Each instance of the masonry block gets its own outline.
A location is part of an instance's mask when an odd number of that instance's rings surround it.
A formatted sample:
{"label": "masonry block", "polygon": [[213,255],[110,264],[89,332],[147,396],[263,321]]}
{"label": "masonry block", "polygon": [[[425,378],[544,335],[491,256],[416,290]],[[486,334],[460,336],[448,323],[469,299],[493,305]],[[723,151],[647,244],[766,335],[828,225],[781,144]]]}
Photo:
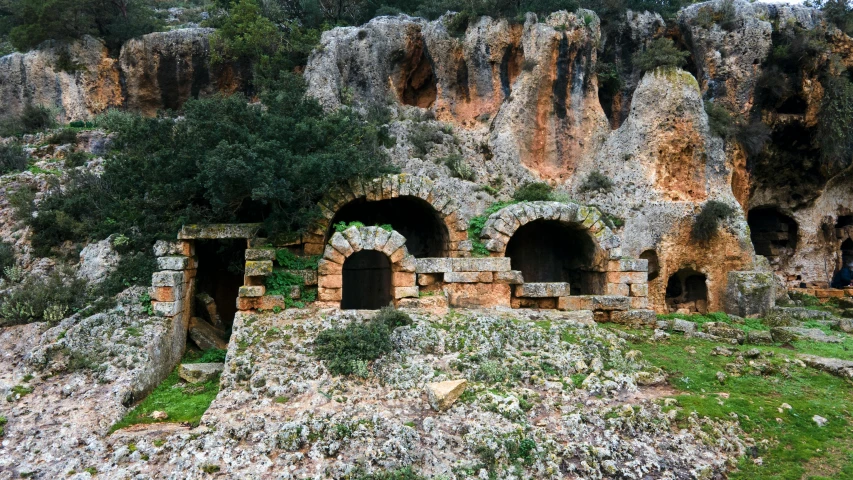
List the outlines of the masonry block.
{"label": "masonry block", "polygon": [[155,301],[166,302],[174,302],[177,296],[176,293],[177,287],[149,287],[149,295],[151,299]]}
{"label": "masonry block", "polygon": [[608,271],[635,272],[648,272],[648,260],[644,259],[631,259],[623,258],[616,260],[610,260],[608,263]]}
{"label": "masonry block", "polygon": [[159,270],[166,270],[181,271],[191,267],[191,260],[189,257],[179,256],[168,256],[164,257],[159,257],[156,259]]}
{"label": "masonry block", "polygon": [[444,274],[444,281],[447,283],[491,283],[493,280],[493,272],[449,272]]}
{"label": "masonry block", "polygon": [[318,262],[318,266],[317,275],[340,275],[342,272],[342,266],[340,263],[336,263],[326,259],[322,259]]}
{"label": "masonry block", "polygon": [[559,297],[563,299],[562,302],[558,302],[558,306],[561,305],[563,306],[562,310],[569,310],[573,311],[578,310],[592,310],[592,306],[593,304],[591,296],[569,296],[567,297]]}
{"label": "masonry block", "polygon": [[643,272],[611,272],[607,272],[607,283],[619,283],[630,284],[647,283],[647,273]]}
{"label": "masonry block", "polygon": [[845,291],[842,289],[815,289],[815,297],[820,299],[831,298],[843,298],[845,295]]}
{"label": "masonry block", "polygon": [[324,258],[334,263],[343,264],[346,259],[346,257],[336,249],[331,246],[332,245],[327,245],[324,250],[323,257]]}
{"label": "masonry block", "polygon": [[333,289],[338,289],[342,288],[342,275],[320,275],[318,278],[318,285],[320,288]]}
{"label": "masonry block", "polygon": [[335,233],[331,238],[329,242],[331,246],[346,257],[355,252],[353,248],[344,236],[339,233]]}
{"label": "masonry block", "polygon": [[419,295],[419,288],[416,286],[408,286],[406,287],[395,287],[394,290],[395,299],[406,298],[417,298]]}
{"label": "masonry block", "polygon": [[257,309],[258,297],[238,297],[236,303],[236,309],[243,311],[248,310],[252,310]]}
{"label": "masonry block", "polygon": [[592,306],[593,310],[603,310],[607,311],[618,310],[629,310],[631,307],[631,298],[623,296],[593,295],[592,297]]}
{"label": "masonry block", "polygon": [[390,256],[403,246],[407,239],[397,232],[395,231],[391,233],[391,234],[388,240],[382,248],[381,251],[387,255]]}
{"label": "masonry block", "polygon": [[649,302],[647,297],[630,297],[630,309],[649,309]]}
{"label": "masonry block", "polygon": [[630,297],[648,297],[648,284],[631,284],[630,287]]}
{"label": "masonry block", "polygon": [[634,310],[624,311],[615,311],[611,312],[610,320],[615,323],[635,327],[656,327],[657,317],[653,310],[635,309]]}
{"label": "masonry block", "polygon": [[416,273],[444,273],[453,271],[450,258],[419,258],[417,260]]}
{"label": "masonry block", "polygon": [[405,256],[401,259],[399,263],[399,267],[397,271],[412,272],[416,272],[417,260],[414,256],[409,254]]}
{"label": "masonry block", "polygon": [[630,292],[630,287],[628,284],[618,283],[607,283],[605,289],[605,294],[610,295],[629,296]]}
{"label": "masonry block", "polygon": [[303,247],[303,251],[305,255],[313,256],[314,255],[319,255],[323,254],[325,249],[325,245],[321,243],[306,243]]}
{"label": "masonry block", "polygon": [[421,274],[417,274],[417,284],[420,286],[427,286],[435,284],[441,281],[442,277],[442,274],[432,274],[425,273]]}
{"label": "masonry block", "polygon": [[265,291],[265,286],[241,286],[238,291],[238,297],[260,297],[264,295]]}
{"label": "masonry block", "polygon": [[615,247],[611,248],[608,252],[609,258],[611,260],[617,260],[621,259],[622,254],[621,253],[621,248]]}
{"label": "masonry block", "polygon": [[180,311],[180,302],[176,301],[171,302],[167,302],[154,301],[152,304],[155,316],[165,317],[169,317],[177,315]]}
{"label": "masonry block", "polygon": [[416,273],[400,272],[394,272],[392,275],[392,285],[396,287],[401,287],[416,286]]}
{"label": "masonry block", "polygon": [[284,296],[280,295],[267,295],[257,299],[256,304],[256,308],[263,310],[273,310],[277,308],[281,309],[285,309],[286,305]]}
{"label": "masonry block", "polygon": [[524,283],[523,277],[521,271],[515,270],[511,270],[506,272],[494,272],[494,282],[502,284],[517,285]]}
{"label": "masonry block", "polygon": [[156,287],[167,286],[171,287],[180,285],[183,283],[184,277],[183,273],[179,271],[162,271],[156,272],[152,275],[152,286]]}
{"label": "masonry block", "polygon": [[515,286],[515,295],[519,297],[538,298],[561,297],[570,296],[570,285],[566,282],[537,282],[533,283],[526,283]]}
{"label": "masonry block", "polygon": [[318,300],[323,301],[329,301],[331,302],[340,301],[342,297],[341,289],[318,287]]}
{"label": "masonry block", "polygon": [[254,249],[250,248],[250,249],[245,250],[245,260],[254,260],[252,261],[265,260],[272,261],[276,259],[276,250],[271,248],[259,249]]}
{"label": "masonry block", "polygon": [[273,268],[273,261],[247,261],[245,265],[245,276],[268,276],[272,274]]}
{"label": "masonry block", "polygon": [[400,261],[407,255],[407,251],[405,247],[401,247],[396,250],[390,254],[389,258],[392,264]]}
{"label": "masonry block", "polygon": [[506,257],[485,257],[483,258],[455,258],[451,259],[451,264],[453,272],[478,272],[489,271],[493,272],[504,271],[511,271],[510,258]]}

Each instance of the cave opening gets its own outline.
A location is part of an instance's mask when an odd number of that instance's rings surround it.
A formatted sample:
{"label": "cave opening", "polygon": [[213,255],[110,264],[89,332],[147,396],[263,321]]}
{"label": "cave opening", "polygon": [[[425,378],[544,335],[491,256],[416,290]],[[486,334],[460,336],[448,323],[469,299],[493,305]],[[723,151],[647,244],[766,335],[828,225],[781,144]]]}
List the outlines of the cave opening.
{"label": "cave opening", "polygon": [[226,343],[230,336],[237,308],[238,289],[244,284],[244,276],[246,239],[223,239],[221,240],[198,240],[194,246],[198,263],[196,279],[194,316],[206,323],[200,327],[207,330],[207,325],[213,328],[212,333],[217,335]]}
{"label": "cave opening", "polygon": [[685,310],[689,313],[699,313],[703,314],[707,313],[707,279],[705,275],[697,271],[690,268],[686,268],[678,271],[669,277],[666,288],[665,299],[666,304],[673,313],[679,310]]}
{"label": "cave opening", "polygon": [[423,36],[419,38],[406,53],[400,66],[400,76],[401,82],[398,88],[399,98],[403,104],[425,108],[431,108],[437,97],[437,83],[431,62],[424,43]]}
{"label": "cave opening", "polygon": [[342,292],[341,309],[362,309],[375,310],[389,305],[393,300],[391,289],[392,275],[390,259],[382,252],[374,250],[363,250],[353,254],[344,261],[342,276]]}
{"label": "cave opening", "polygon": [[506,247],[506,256],[511,259],[511,268],[522,272],[525,282],[569,282],[572,295],[582,295],[603,294],[606,275],[597,266],[598,249],[594,241],[586,230],[579,226],[550,220],[537,220],[520,227],[514,234]]}
{"label": "cave opening", "polygon": [[368,201],[363,197],[344,205],[333,217],[326,239],[328,240],[335,231],[335,224],[342,222],[347,223],[357,221],[369,226],[376,225],[389,225],[406,238],[406,247],[409,253],[417,258],[446,256],[449,240],[448,230],[442,218],[432,205],[419,197],[409,196],[403,196],[379,201]]}
{"label": "cave opening", "polygon": [[660,266],[658,256],[655,250],[651,249],[645,251],[640,254],[639,258],[644,259],[648,261],[647,280],[650,281],[656,280],[659,276],[660,270]]}
{"label": "cave opening", "polygon": [[784,214],[776,207],[760,207],[749,210],[747,219],[750,230],[750,235],[756,254],[764,256],[771,260],[781,257],[788,257],[794,253],[797,244],[798,226],[796,221],[788,215]]}

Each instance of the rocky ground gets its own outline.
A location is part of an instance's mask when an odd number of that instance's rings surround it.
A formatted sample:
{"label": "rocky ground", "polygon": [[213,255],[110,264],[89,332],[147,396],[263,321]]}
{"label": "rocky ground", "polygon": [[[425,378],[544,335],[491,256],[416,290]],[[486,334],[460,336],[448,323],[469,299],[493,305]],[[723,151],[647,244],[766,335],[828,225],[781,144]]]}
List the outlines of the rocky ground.
{"label": "rocky ground", "polygon": [[[89,319],[47,330],[39,325],[9,327],[3,331],[3,393],[13,396],[0,409],[8,419],[0,453],[0,479],[32,473],[35,478],[54,478],[74,472],[81,479],[95,472],[105,478],[199,478],[215,472],[250,478],[364,478],[369,474],[406,469],[431,478],[719,478],[751,444],[734,420],[714,420],[683,412],[688,421],[675,424],[680,408],[661,370],[650,366],[616,334],[593,324],[589,312],[481,311],[451,312],[444,316],[415,312],[413,325],[396,329],[392,335],[394,350],[357,376],[335,377],[312,354],[312,341],[320,330],[358,320],[372,314],[331,310],[289,310],[279,314],[245,315],[237,318],[219,394],[197,428],[163,424],[125,429],[106,437],[107,429],[125,413],[132,382],[140,376],[137,367],[146,363],[145,349],[120,340],[128,328],[104,321],[105,328],[88,328],[93,338],[114,338],[117,346],[105,352],[106,364],[72,373],[34,366],[44,364],[40,355],[23,352],[52,350],[94,321]],[[425,383],[460,378],[469,379],[467,391],[447,412],[431,410],[424,389]],[[149,332],[159,327],[153,320],[135,340],[140,343],[157,341]],[[34,392],[18,397],[10,390],[16,385],[28,385]],[[18,337],[26,335],[32,345],[13,346]]]}

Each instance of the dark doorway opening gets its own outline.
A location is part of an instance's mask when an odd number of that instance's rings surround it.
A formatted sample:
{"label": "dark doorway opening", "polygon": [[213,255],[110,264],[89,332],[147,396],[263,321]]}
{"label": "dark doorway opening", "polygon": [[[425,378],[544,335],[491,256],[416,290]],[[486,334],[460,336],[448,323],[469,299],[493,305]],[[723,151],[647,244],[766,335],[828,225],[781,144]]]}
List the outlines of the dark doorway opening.
{"label": "dark doorway opening", "polygon": [[343,266],[341,309],[378,309],[388,305],[392,302],[391,287],[391,264],[389,259],[384,253],[373,250],[363,250],[353,254],[347,258]]}
{"label": "dark doorway opening", "polygon": [[689,268],[678,271],[668,279],[666,290],[666,303],[672,312],[681,309],[685,309],[692,313],[697,312],[702,314],[707,313],[707,297],[708,293],[705,275],[692,269]]}
{"label": "dark doorway opening", "polygon": [[773,259],[780,257],[788,257],[794,253],[797,242],[798,226],[794,219],[782,213],[775,207],[763,207],[750,210],[748,214],[748,222],[751,238],[756,254]]}
{"label": "dark doorway opening", "polygon": [[406,247],[409,253],[417,258],[446,256],[449,233],[443,220],[431,204],[417,197],[411,196],[404,196],[396,198],[370,202],[362,197],[345,205],[335,214],[327,235],[327,241],[334,232],[334,225],[340,222],[350,223],[357,220],[367,226],[388,224],[406,238]]}
{"label": "dark doorway opening", "polygon": [[[244,284],[244,275],[246,239],[230,239],[228,240],[198,240],[195,247],[198,264],[196,279],[196,306],[194,316],[201,318],[223,334],[223,340],[228,341],[237,309],[236,305],[239,288]],[[209,301],[201,300],[206,293],[214,303],[212,309]]]}
{"label": "dark doorway opening", "polygon": [[640,254],[640,259],[644,259],[648,261],[648,271],[647,280],[652,281],[658,278],[660,272],[660,268],[658,256],[655,250],[647,250]]}
{"label": "dark doorway opening", "polygon": [[506,249],[506,256],[510,257],[512,270],[521,270],[525,282],[568,282],[573,295],[582,295],[601,294],[604,290],[605,274],[595,267],[597,249],[595,243],[586,230],[574,225],[568,225],[557,221],[537,220],[520,227],[512,237]]}

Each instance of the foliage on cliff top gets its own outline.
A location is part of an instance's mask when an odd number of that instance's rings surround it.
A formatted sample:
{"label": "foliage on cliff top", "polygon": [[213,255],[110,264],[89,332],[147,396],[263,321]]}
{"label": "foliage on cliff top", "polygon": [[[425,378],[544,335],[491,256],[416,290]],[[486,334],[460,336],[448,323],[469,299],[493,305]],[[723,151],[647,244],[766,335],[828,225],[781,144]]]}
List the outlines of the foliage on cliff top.
{"label": "foliage on cliff top", "polygon": [[635,52],[632,58],[634,65],[642,71],[650,71],[662,67],[681,67],[685,65],[689,52],[679,50],[672,40],[668,38],[663,37],[652,41],[645,49]]}
{"label": "foliage on cliff top", "polygon": [[379,129],[346,108],[327,115],[317,102],[304,96],[304,87],[299,79],[287,75],[281,88],[262,94],[263,106],[248,103],[246,98],[238,95],[189,101],[184,107],[183,117],[144,118],[136,115],[112,116],[111,123],[117,134],[114,151],[106,161],[104,173],[100,177],[86,173],[74,173],[65,188],[53,190],[39,206],[39,216],[26,220],[34,228],[33,245],[41,255],[67,240],[76,241],[103,238],[114,233],[122,233],[133,240],[136,247],[147,252],[153,239],[171,237],[186,223],[264,222],[268,233],[300,230],[318,215],[316,203],[332,186],[356,176],[373,177],[390,171],[387,156],[381,148]]}
{"label": "foliage on cliff top", "polygon": [[70,41],[79,39],[86,35],[91,35],[102,38],[110,49],[117,49],[125,41],[136,36],[158,30],[160,26],[153,16],[153,11],[148,0],[0,0],[0,21],[0,34],[7,34],[13,46],[20,51],[26,51],[35,47],[47,40]]}

